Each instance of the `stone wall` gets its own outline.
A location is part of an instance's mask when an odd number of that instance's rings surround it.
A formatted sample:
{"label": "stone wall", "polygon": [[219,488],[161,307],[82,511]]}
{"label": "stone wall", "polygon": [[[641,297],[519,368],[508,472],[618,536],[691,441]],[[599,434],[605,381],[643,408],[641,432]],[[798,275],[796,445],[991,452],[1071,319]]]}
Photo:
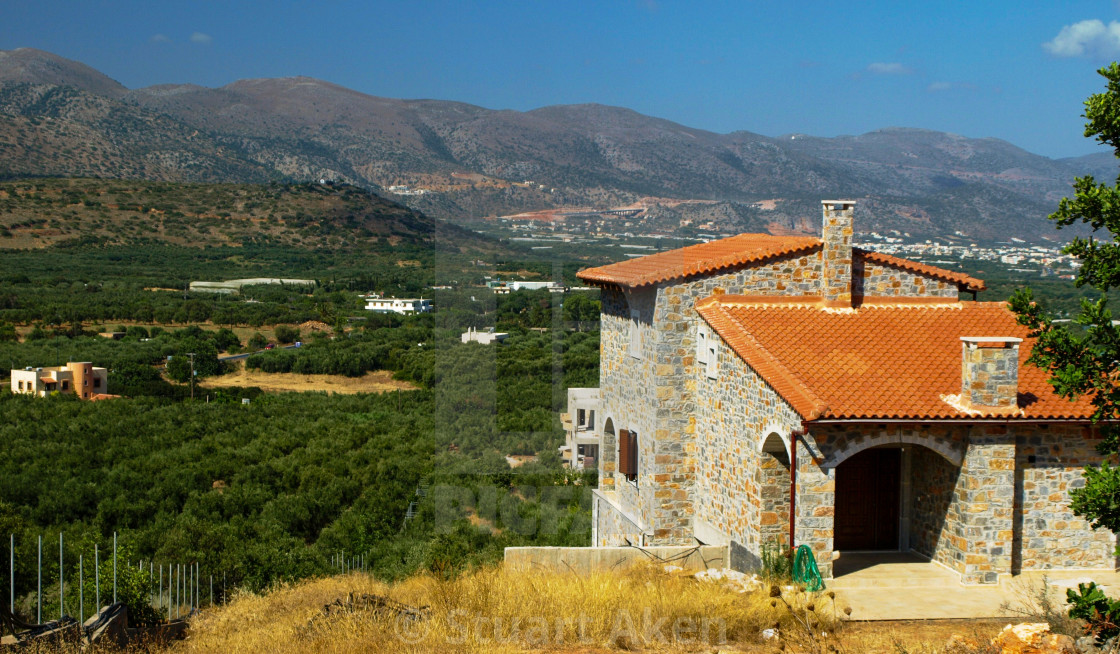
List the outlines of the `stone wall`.
{"label": "stone wall", "polygon": [[626,516],[618,505],[617,495],[611,492],[595,491],[593,495],[593,547],[618,547],[630,545],[636,545],[640,546],[645,545],[644,528],[633,519]]}
{"label": "stone wall", "polygon": [[877,263],[865,261],[862,257],[856,256],[853,263],[853,294],[856,298],[865,297],[936,297],[954,299],[959,298],[959,289],[957,284],[923,275],[913,272]]}
{"label": "stone wall", "polygon": [[[746,549],[750,556],[757,557],[768,537],[781,535],[781,541],[788,540],[788,519],[789,471],[770,454],[761,451],[768,435],[775,432],[786,447],[789,433],[800,427],[800,418],[778,394],[737,355],[721,343],[718,349],[718,375],[713,380],[701,371],[695,382],[696,396],[693,426],[697,448],[697,470],[695,492],[696,516]],[[785,506],[775,504],[774,495],[782,496]]]}
{"label": "stone wall", "polygon": [[1018,429],[1016,461],[1016,504],[1015,513],[1017,555],[1013,564],[1014,571],[1027,570],[1101,568],[1111,569],[1115,568],[1114,549],[1115,538],[1107,529],[1092,530],[1085,519],[1075,516],[1069,508],[1069,490],[1085,486],[1081,469],[1086,465],[1101,461],[1096,449],[1100,441],[1097,434],[1086,426],[1040,425],[1029,429]]}
{"label": "stone wall", "polygon": [[564,573],[588,574],[599,572],[622,570],[633,566],[648,565],[657,557],[664,560],[672,560],[673,564],[688,572],[697,572],[712,568],[723,568],[728,566],[728,548],[724,546],[708,546],[697,548],[686,546],[641,548],[617,546],[591,548],[585,547],[507,547],[504,551],[503,565],[512,570],[539,571],[545,570]]}
{"label": "stone wall", "polygon": [[[655,417],[651,408],[657,403],[650,382],[654,374],[656,345],[660,335],[652,327],[656,291],[652,288],[625,294],[616,289],[604,289],[601,298],[603,307],[601,320],[600,391],[604,428],[610,420],[610,434],[605,431],[601,448],[600,489],[617,493],[619,504],[648,525],[652,522],[652,485]],[[629,481],[617,474],[618,435],[622,429],[637,433],[638,446],[638,481]],[[638,310],[638,325],[642,340],[641,355],[638,359],[630,355],[631,310]]]}
{"label": "stone wall", "polygon": [[977,407],[993,407],[1011,409],[1017,408],[1018,375],[1019,367],[1019,343],[1021,339],[992,339],[993,342],[980,342],[973,338],[962,338],[962,377],[961,400],[966,406]]}
{"label": "stone wall", "polygon": [[911,460],[910,471],[911,488],[909,500],[910,504],[909,549],[955,569],[955,561],[963,557],[963,553],[953,549],[958,545],[950,536],[948,516],[951,512],[955,516],[959,515],[959,506],[955,505],[957,484],[960,476],[960,467],[934,451],[920,446],[911,446],[910,451]]}
{"label": "stone wall", "polygon": [[853,287],[853,252],[852,245],[854,204],[842,203],[835,204],[823,203],[822,251],[823,273],[821,296],[828,306],[851,306]]}
{"label": "stone wall", "polygon": [[761,545],[773,544],[782,549],[789,549],[790,469],[788,456],[765,452],[759,454],[760,463],[758,469],[760,496],[759,529]]}
{"label": "stone wall", "polygon": [[[697,379],[705,374],[695,363],[696,328],[700,319],[694,308],[697,301],[719,292],[756,295],[815,295],[819,293],[820,254],[817,250],[804,255],[776,259],[736,271],[628,292],[611,288],[603,289],[602,299],[600,388],[603,420],[610,419],[614,435],[605,433],[601,451],[600,488],[617,492],[619,505],[648,524],[656,544],[684,544],[694,542],[692,528],[693,503],[690,494],[696,479],[698,441],[694,440]],[[617,435],[622,428],[637,432],[639,452],[638,479],[633,483],[618,478],[617,471]],[[639,321],[645,329],[642,358],[633,358],[628,351],[632,308],[639,311]],[[720,361],[735,359],[742,370],[749,370],[733,353],[722,352]],[[743,461],[745,471],[754,471],[756,461]]]}
{"label": "stone wall", "polygon": [[997,583],[999,574],[1010,574],[1012,553],[1015,447],[1014,438],[1009,436],[1007,428],[1000,425],[971,427],[968,450],[961,468],[961,483],[957,487],[957,504],[961,510],[947,517],[957,548],[963,552],[963,561],[958,560],[955,567],[962,575],[962,582],[967,584],[984,583]]}

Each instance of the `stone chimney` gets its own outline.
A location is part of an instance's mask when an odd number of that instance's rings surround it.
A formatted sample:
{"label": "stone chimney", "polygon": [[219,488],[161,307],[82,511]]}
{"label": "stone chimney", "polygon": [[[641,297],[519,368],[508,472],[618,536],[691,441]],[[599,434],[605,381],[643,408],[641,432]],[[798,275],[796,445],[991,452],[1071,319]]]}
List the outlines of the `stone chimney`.
{"label": "stone chimney", "polygon": [[961,404],[966,408],[980,410],[997,410],[1010,411],[1017,408],[1019,361],[1019,345],[1023,339],[1011,337],[962,337],[962,373]]}
{"label": "stone chimney", "polygon": [[823,220],[822,239],[823,243],[822,260],[823,264],[822,295],[825,306],[840,307],[852,307],[852,247],[854,200],[823,200]]}

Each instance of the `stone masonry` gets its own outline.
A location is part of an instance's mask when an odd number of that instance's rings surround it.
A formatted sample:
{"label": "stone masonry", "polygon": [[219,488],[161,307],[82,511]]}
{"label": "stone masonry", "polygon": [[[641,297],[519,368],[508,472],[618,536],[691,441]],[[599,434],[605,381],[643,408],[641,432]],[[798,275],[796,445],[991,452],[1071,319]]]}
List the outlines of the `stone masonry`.
{"label": "stone masonry", "polygon": [[822,257],[823,265],[822,296],[826,306],[851,306],[852,302],[853,257],[852,246],[854,201],[823,201],[823,225],[822,234],[823,248]]}
{"label": "stone masonry", "polygon": [[962,337],[962,403],[966,406],[976,408],[1013,409],[1017,406],[1019,355],[1020,338],[970,337]]}
{"label": "stone masonry", "polygon": [[[595,545],[692,545],[698,541],[729,545],[733,565],[755,567],[765,543],[789,544],[789,450],[796,448],[795,544],[809,544],[825,577],[831,576],[836,499],[835,472],[852,455],[871,447],[903,447],[900,548],[922,554],[960,573],[964,583],[994,583],[1000,576],[1024,570],[1113,568],[1113,535],[1092,530],[1069,510],[1068,490],[1081,484],[1080,467],[1097,459],[1094,432],[1080,425],[987,423],[803,423],[798,413],[749,365],[717,337],[715,378],[696,360],[697,333],[703,322],[694,309],[698,301],[716,294],[804,298],[807,303],[825,303],[841,311],[870,298],[923,298],[922,302],[955,302],[959,285],[918,267],[876,259],[851,248],[852,202],[825,203],[822,245],[798,253],[634,288],[603,284],[602,302],[600,394],[603,431],[599,487],[594,502]],[[962,405],[967,401],[983,413],[1015,406],[1018,343],[984,336],[962,344]],[[617,475],[618,435],[624,429],[638,435],[638,478],[631,482]]]}

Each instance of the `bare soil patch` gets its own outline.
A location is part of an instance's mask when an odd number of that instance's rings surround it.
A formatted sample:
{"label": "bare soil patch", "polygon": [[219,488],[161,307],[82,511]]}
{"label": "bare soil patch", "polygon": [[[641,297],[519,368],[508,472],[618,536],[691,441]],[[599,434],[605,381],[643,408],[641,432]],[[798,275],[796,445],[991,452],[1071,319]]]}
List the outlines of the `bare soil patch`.
{"label": "bare soil patch", "polygon": [[204,388],[257,387],[266,392],[292,392],[325,391],[331,393],[349,394],[366,393],[381,393],[396,390],[414,390],[419,388],[412,383],[393,379],[391,371],[372,371],[361,377],[348,377],[340,375],[314,375],[287,373],[268,373],[255,370],[247,370],[243,368],[219,377],[209,378],[198,385]]}

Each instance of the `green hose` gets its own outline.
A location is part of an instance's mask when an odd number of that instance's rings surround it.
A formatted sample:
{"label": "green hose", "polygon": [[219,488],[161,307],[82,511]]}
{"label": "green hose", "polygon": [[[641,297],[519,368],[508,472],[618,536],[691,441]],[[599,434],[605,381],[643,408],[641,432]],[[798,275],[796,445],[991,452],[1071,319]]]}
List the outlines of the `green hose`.
{"label": "green hose", "polygon": [[803,544],[797,548],[792,571],[794,581],[804,586],[807,591],[814,592],[824,590],[825,585],[818,569],[812,550],[807,545]]}

